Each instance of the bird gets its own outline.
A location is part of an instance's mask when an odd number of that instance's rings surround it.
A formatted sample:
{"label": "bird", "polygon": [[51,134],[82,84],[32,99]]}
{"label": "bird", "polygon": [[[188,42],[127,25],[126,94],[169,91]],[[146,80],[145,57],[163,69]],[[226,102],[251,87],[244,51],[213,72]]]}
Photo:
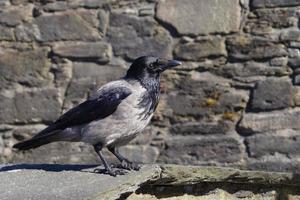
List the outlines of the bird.
{"label": "bird", "polygon": [[[181,64],[181,62],[154,56],[141,56],[133,61],[126,73],[124,77],[107,83],[95,90],[86,100],[63,114],[49,126],[42,130],[30,139],[17,143],[12,147],[21,150],[27,150],[39,147],[49,143],[62,141],[73,142],[83,142],[93,146],[104,166],[103,172],[112,176],[123,175],[125,170],[140,170],[140,165],[132,162],[119,153],[118,148],[128,143],[141,133],[149,123],[159,102],[160,94],[160,76],[165,70],[173,68]],[[103,148],[107,148],[121,163],[121,169],[112,168],[104,157],[102,152]]]}

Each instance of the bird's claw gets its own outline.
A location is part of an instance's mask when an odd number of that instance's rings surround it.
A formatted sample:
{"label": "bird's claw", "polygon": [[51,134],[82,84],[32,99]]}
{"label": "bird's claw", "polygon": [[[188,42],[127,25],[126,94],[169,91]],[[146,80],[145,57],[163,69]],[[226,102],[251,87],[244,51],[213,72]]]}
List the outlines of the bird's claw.
{"label": "bird's claw", "polygon": [[139,164],[135,163],[125,160],[124,159],[121,163],[121,167],[124,169],[131,170],[139,170],[141,167]]}
{"label": "bird's claw", "polygon": [[94,169],[94,173],[106,174],[116,177],[118,175],[125,175],[127,172],[125,170],[119,169]]}

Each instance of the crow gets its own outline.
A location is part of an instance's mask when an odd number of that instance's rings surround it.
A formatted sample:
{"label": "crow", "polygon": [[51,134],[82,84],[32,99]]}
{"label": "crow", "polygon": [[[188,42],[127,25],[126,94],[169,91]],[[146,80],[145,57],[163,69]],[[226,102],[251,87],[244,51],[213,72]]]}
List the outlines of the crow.
{"label": "crow", "polygon": [[59,141],[82,142],[93,145],[95,151],[100,158],[105,168],[105,173],[114,176],[124,174],[124,170],[112,168],[104,158],[101,150],[105,147],[116,156],[121,163],[121,168],[127,170],[138,170],[140,166],[130,161],[124,157],[118,152],[117,148],[128,143],[138,135],[149,123],[158,104],[160,95],[160,73],[168,69],[182,64],[178,61],[174,60],[169,60],[152,56],[142,56],[133,61],[125,76],[118,80],[107,83],[94,92],[87,100],[66,112],[61,116],[52,124],[28,140],[16,144],[12,147],[21,150],[26,150],[34,148],[50,143]]}

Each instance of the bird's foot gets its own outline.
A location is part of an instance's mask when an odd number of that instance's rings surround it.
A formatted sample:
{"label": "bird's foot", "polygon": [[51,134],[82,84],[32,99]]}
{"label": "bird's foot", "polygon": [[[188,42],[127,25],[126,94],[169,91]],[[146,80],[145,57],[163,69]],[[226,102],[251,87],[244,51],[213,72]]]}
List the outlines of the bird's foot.
{"label": "bird's foot", "polygon": [[121,169],[112,169],[114,168],[106,169],[100,169],[96,168],[98,169],[94,169],[94,173],[106,174],[116,177],[118,175],[125,175],[127,172],[125,170]]}
{"label": "bird's foot", "polygon": [[131,162],[127,160],[123,160],[121,163],[121,168],[128,170],[136,170],[136,171],[140,169],[141,167],[139,164]]}

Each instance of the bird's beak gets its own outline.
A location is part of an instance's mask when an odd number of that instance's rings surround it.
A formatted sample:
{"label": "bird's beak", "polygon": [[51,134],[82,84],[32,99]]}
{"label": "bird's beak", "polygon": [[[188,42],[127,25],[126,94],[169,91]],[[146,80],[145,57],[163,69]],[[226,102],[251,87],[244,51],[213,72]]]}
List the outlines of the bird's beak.
{"label": "bird's beak", "polygon": [[172,68],[182,64],[182,63],[176,60],[168,60],[165,66],[166,69]]}

